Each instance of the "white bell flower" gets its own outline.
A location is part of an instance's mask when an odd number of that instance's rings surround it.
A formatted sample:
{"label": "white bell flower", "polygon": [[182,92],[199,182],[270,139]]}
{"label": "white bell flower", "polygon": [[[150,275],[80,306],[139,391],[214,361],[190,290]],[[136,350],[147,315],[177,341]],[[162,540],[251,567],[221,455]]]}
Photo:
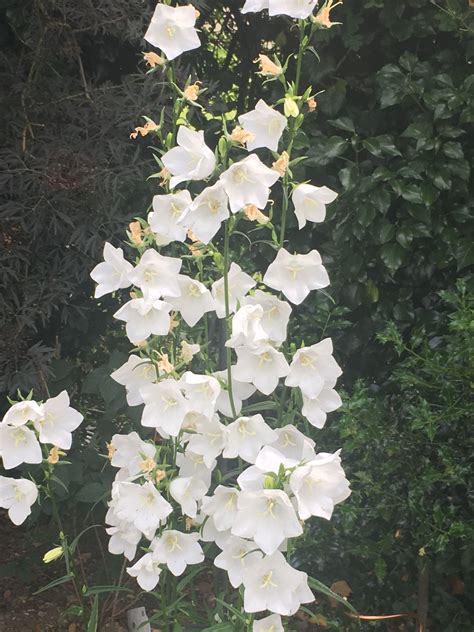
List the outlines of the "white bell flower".
{"label": "white bell flower", "polygon": [[212,472],[215,468],[217,463],[214,459],[209,467],[205,464],[203,456],[195,453],[188,449],[186,449],[184,453],[178,452],[176,456],[176,463],[179,469],[179,476],[184,478],[187,477],[200,477],[205,483],[208,489],[211,484]]}
{"label": "white bell flower", "polygon": [[198,503],[205,495],[208,491],[208,487],[201,477],[197,476],[189,477],[176,477],[170,484],[169,490],[172,497],[181,507],[183,514],[191,518],[196,517]]}
{"label": "white bell flower", "polygon": [[284,383],[288,386],[300,388],[303,394],[310,398],[315,398],[319,395],[326,384],[334,385],[337,379],[343,372],[333,357],[333,346],[330,338],[326,338],[320,342],[309,347],[305,347],[298,350],[294,355],[290,366],[290,370]]}
{"label": "white bell flower", "polygon": [[315,453],[314,448],[315,442],[304,434],[291,424],[289,424],[281,428],[274,430],[278,436],[278,440],[274,442],[271,447],[280,452],[285,457],[293,460],[298,463],[304,461],[309,461],[315,457]]}
{"label": "white bell flower", "polygon": [[326,270],[322,264],[321,258],[318,252],[314,250],[305,255],[299,254],[292,255],[283,248],[279,250],[275,259],[268,268],[264,276],[263,281],[266,285],[274,289],[282,291],[288,300],[297,305],[302,303],[311,290],[320,289],[329,286],[329,278]]}
{"label": "white bell flower", "polygon": [[171,321],[170,314],[172,308],[171,304],[161,300],[156,300],[149,302],[142,298],[137,298],[129,301],[124,305],[114,314],[114,318],[126,322],[126,333],[128,338],[133,345],[147,339],[151,335],[168,335]]}
{"label": "white bell flower", "polygon": [[256,620],[253,623],[252,632],[285,632],[282,624],[280,615],[274,614],[269,616],[262,619]]}
{"label": "white bell flower", "polygon": [[300,184],[294,190],[292,196],[299,228],[300,230],[305,226],[307,221],[318,222],[323,222],[326,216],[326,205],[334,201],[337,197],[337,193],[325,186],[321,187],[317,187],[309,184]]}
{"label": "white bell flower", "polygon": [[140,387],[156,382],[157,377],[155,365],[149,360],[133,354],[131,354],[126,363],[113,372],[110,377],[118,383],[125,386],[127,402],[129,406],[135,406],[144,403],[140,393]]}
{"label": "white bell flower", "polygon": [[[249,290],[257,284],[252,277],[244,272],[238,264],[232,262],[228,272],[228,283],[229,305],[230,313],[234,312],[237,307],[237,303],[240,302]],[[225,290],[224,279],[223,277],[212,283],[212,293],[215,303],[215,310],[218,318],[225,318]]]}
{"label": "white bell flower", "polygon": [[279,174],[274,170],[269,168],[263,164],[256,154],[251,154],[244,159],[231,165],[226,171],[221,174],[220,179],[228,196],[231,210],[234,214],[239,211],[248,204],[252,204],[261,209],[265,208],[269,198],[270,192],[270,187],[279,179]]}
{"label": "white bell flower", "polygon": [[156,449],[154,445],[141,439],[137,432],[133,432],[124,435],[118,434],[113,435],[110,444],[112,448],[111,466],[119,468],[126,468],[130,477],[137,475],[142,471],[141,463],[146,460],[155,458]]}
{"label": "white bell flower", "polygon": [[289,370],[289,366],[283,354],[275,349],[270,345],[265,345],[256,350],[251,350],[241,347],[236,350],[237,356],[237,362],[233,370],[236,379],[240,381],[248,380],[252,382],[258,390],[267,395],[273,392],[277,386],[279,378],[286,376]]}
{"label": "white bell flower", "polygon": [[235,488],[231,488],[220,485],[216,487],[212,497],[203,497],[201,507],[201,512],[208,516],[212,516],[215,527],[219,531],[225,531],[231,529],[237,512],[237,502],[240,491]]}
{"label": "white bell flower", "polygon": [[277,440],[278,436],[275,431],[271,429],[260,414],[257,414],[252,416],[239,418],[226,427],[227,435],[227,443],[223,453],[223,458],[235,458],[239,457],[250,463],[254,463],[260,450],[264,445],[269,444]]}
{"label": "white bell flower", "polygon": [[98,298],[106,294],[129,287],[132,282],[129,276],[133,270],[133,266],[125,260],[122,249],[113,247],[110,243],[105,242],[103,253],[104,261],[96,265],[90,274],[91,278],[98,284],[95,290],[94,298]]}
{"label": "white bell flower", "polygon": [[108,544],[108,549],[111,554],[116,555],[124,555],[126,559],[131,560],[135,557],[137,547],[142,537],[141,531],[127,521],[119,520],[113,511],[109,509],[106,518],[106,524],[112,525],[105,529],[110,538]]}
{"label": "white bell flower", "polygon": [[215,302],[209,290],[199,281],[191,278],[185,275],[178,275],[177,280],[180,292],[180,295],[176,297],[166,296],[166,300],[171,304],[174,310],[179,311],[185,322],[192,328],[201,319],[204,314],[215,309]]}
{"label": "white bell flower", "polygon": [[299,609],[301,604],[314,601],[314,596],[308,588],[306,574],[291,567],[286,561],[282,553],[278,551],[257,561],[248,568],[244,574],[243,580],[244,588],[244,611],[250,613],[267,610],[285,616],[291,616]]}
{"label": "white bell flower", "polygon": [[35,484],[30,480],[21,478],[16,479],[0,476],[0,507],[7,509],[10,520],[17,526],[22,524],[31,513],[31,507],[36,502],[38,495],[38,490]]}
{"label": "white bell flower", "polygon": [[145,34],[144,39],[153,45],[162,50],[169,60],[176,58],[184,52],[200,47],[200,41],[195,26],[197,14],[193,6],[173,7],[159,3],[156,7],[150,24]]}
{"label": "white bell flower", "polygon": [[20,426],[25,424],[29,421],[38,421],[44,416],[40,405],[36,401],[30,400],[24,400],[26,401],[21,401],[12,405],[5,415],[1,423],[6,425],[15,426]]}
{"label": "white bell flower", "polygon": [[232,320],[232,337],[226,342],[226,346],[232,348],[244,347],[248,350],[257,349],[264,343],[268,342],[268,337],[261,324],[263,316],[263,308],[259,305],[244,305],[237,310]]}
{"label": "white bell flower", "polygon": [[155,532],[161,524],[164,524],[168,515],[172,512],[172,507],[160,493],[151,481],[147,481],[142,485],[125,481],[114,482],[114,489],[113,493],[116,499],[115,512],[118,518],[131,523],[149,539],[153,539]]}
{"label": "white bell flower", "polygon": [[219,396],[221,389],[219,382],[216,378],[212,376],[196,374],[190,371],[186,371],[182,376],[179,383],[184,392],[185,396],[188,401],[190,410],[201,414],[210,419],[215,413],[217,397]]}
{"label": "white bell flower", "polygon": [[248,295],[242,299],[242,305],[260,305],[263,310],[263,314],[260,323],[267,336],[274,345],[278,346],[286,340],[287,336],[287,327],[292,308],[286,301],[281,300],[272,294],[257,289],[252,295]]}
{"label": "white bell flower", "polygon": [[243,8],[241,9],[242,13],[254,12],[258,12],[269,8],[269,0],[246,0]]}
{"label": "white bell flower", "polygon": [[152,202],[153,207],[153,211],[149,213],[148,218],[149,225],[154,234],[157,245],[164,246],[174,241],[184,242],[186,238],[186,228],[177,221],[188,208],[192,201],[189,191],[185,190],[173,194],[155,195]]}
{"label": "white bell flower", "polygon": [[189,406],[182,392],[178,381],[174,379],[171,378],[163,380],[156,384],[146,385],[139,390],[145,404],[142,415],[141,424],[145,427],[149,427],[156,428],[159,432],[163,431],[168,435],[175,437],[179,435]]}
{"label": "white bell flower", "polygon": [[170,257],[162,255],[152,248],[148,248],[142,256],[139,263],[130,275],[131,281],[141,289],[144,298],[149,302],[162,298],[162,296],[180,296],[180,291],[177,278],[182,265],[182,260],[177,258]]}
{"label": "white bell flower", "polygon": [[188,449],[195,453],[203,456],[205,464],[210,468],[213,462],[222,452],[226,444],[226,439],[225,426],[218,420],[218,416],[216,415],[210,419],[204,418],[199,421],[195,433],[189,436]]}
{"label": "white bell flower", "polygon": [[159,567],[159,562],[155,561],[152,551],[142,557],[131,567],[127,567],[127,573],[131,576],[136,578],[139,585],[144,591],[152,591],[157,586],[162,569]]}
{"label": "white bell flower", "polygon": [[301,519],[305,520],[311,516],[318,516],[330,520],[335,505],[343,501],[350,495],[351,491],[343,469],[341,465],[340,450],[333,454],[327,453],[319,453],[312,461],[294,470],[290,477],[290,487],[297,500],[298,508],[298,513]]}
{"label": "white bell flower", "polygon": [[48,399],[42,406],[43,417],[41,419],[34,421],[34,427],[38,433],[40,442],[51,444],[60,448],[68,450],[71,446],[72,440],[72,432],[83,422],[83,415],[69,405],[70,403],[68,393],[64,390],[60,394],[53,398]]}
{"label": "white bell flower", "polygon": [[[242,491],[258,491],[264,488],[266,472],[271,470],[263,470],[255,465],[246,468],[237,478],[237,484]],[[268,449],[268,445],[261,451]]]}
{"label": "white bell flower", "polygon": [[164,530],[160,537],[155,539],[152,544],[153,556],[154,560],[162,564],[166,564],[171,573],[175,576],[181,576],[188,565],[198,564],[204,560],[204,555],[201,547],[198,541],[199,537],[199,533],[185,533],[175,530]]}
{"label": "white bell flower", "polygon": [[232,534],[241,537],[251,539],[267,554],[273,554],[286,539],[301,535],[303,530],[290,500],[284,491],[277,489],[264,489],[257,491],[241,491],[238,498],[238,511],[231,529]]}
{"label": "white bell flower", "polygon": [[293,18],[300,19],[306,19],[311,15],[318,1],[319,0],[269,0],[269,16],[282,15],[286,15]]}
{"label": "white bell flower", "polygon": [[[228,374],[227,370],[223,370],[212,373],[218,379],[221,384],[221,392],[216,402],[217,411],[228,417],[233,417],[232,407],[230,401],[230,396],[228,388]],[[256,390],[255,386],[253,384],[246,382],[241,382],[234,379],[233,371],[233,367],[231,367],[232,380],[232,393],[235,410],[237,415],[240,414],[242,407],[242,403],[254,394]]]}
{"label": "white bell flower", "polygon": [[221,223],[229,217],[228,198],[222,183],[218,181],[217,183],[210,187],[205,188],[194,200],[181,219],[180,222],[192,231],[199,241],[205,244],[209,243],[221,227]]}
{"label": "white bell flower", "polygon": [[314,427],[320,429],[324,427],[327,417],[327,413],[332,412],[342,406],[342,400],[336,391],[326,386],[324,386],[319,394],[316,398],[310,398],[303,394],[303,402],[302,413]]}
{"label": "white bell flower", "polygon": [[40,445],[34,432],[25,426],[9,426],[2,424],[0,426],[0,455],[3,461],[3,465],[6,470],[14,468],[23,463],[29,463],[34,464],[41,463],[42,459],[42,454]]}
{"label": "white bell flower", "polygon": [[180,126],[177,135],[177,146],[171,149],[162,156],[162,161],[164,166],[172,175],[170,182],[170,187],[173,188],[183,181],[192,180],[202,180],[210,176],[215,168],[216,162],[214,154],[206,144],[204,138],[204,132],[192,130],[184,126]]}
{"label": "white bell flower", "polygon": [[231,535],[223,545],[222,551],[214,560],[214,565],[218,568],[226,570],[228,574],[230,583],[234,588],[238,588],[242,584],[244,575],[246,571],[250,571],[254,564],[263,557],[261,552],[256,549],[254,542]]}
{"label": "white bell flower", "polygon": [[254,136],[252,139],[247,141],[247,148],[251,151],[261,147],[265,147],[273,151],[277,151],[280,138],[287,124],[287,119],[282,114],[266,104],[261,98],[257,103],[254,110],[239,116],[238,121],[243,128]]}

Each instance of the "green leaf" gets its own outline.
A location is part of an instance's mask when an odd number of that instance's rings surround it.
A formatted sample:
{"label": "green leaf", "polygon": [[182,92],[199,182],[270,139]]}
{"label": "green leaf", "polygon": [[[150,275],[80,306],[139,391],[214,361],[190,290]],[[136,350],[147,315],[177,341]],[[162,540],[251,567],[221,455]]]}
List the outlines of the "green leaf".
{"label": "green leaf", "polygon": [[404,199],[412,203],[417,204],[423,204],[424,202],[422,193],[420,187],[413,184],[409,184],[402,188],[401,194]]}
{"label": "green leaf", "polygon": [[355,127],[353,122],[350,118],[346,117],[342,117],[326,121],[333,126],[339,129],[350,132],[355,133]]}
{"label": "green leaf", "polygon": [[51,582],[37,591],[33,593],[33,595],[37,595],[42,593],[50,589],[73,580],[74,576],[74,573],[70,573],[57,579]]}
{"label": "green leaf", "polygon": [[97,586],[93,586],[87,589],[84,593],[85,597],[86,596],[98,595],[104,593],[109,593],[124,592],[133,593],[134,591],[128,588],[123,586],[111,585],[99,585]]}
{"label": "green leaf", "polygon": [[99,611],[99,597],[100,596],[96,595],[93,602],[91,613],[87,626],[87,632],[97,632],[98,621]]}
{"label": "green leaf", "polygon": [[464,154],[463,152],[462,145],[458,142],[448,142],[443,145],[442,150],[445,155],[449,158],[455,160],[459,160],[464,158]]}
{"label": "green leaf", "polygon": [[457,263],[458,270],[462,270],[462,269],[474,264],[474,244],[473,240],[469,239],[460,239],[456,246],[454,255],[456,259]]}
{"label": "green leaf", "polygon": [[406,253],[405,249],[398,243],[389,243],[382,246],[381,251],[381,257],[387,267],[393,272],[397,270],[402,264],[405,257]]}

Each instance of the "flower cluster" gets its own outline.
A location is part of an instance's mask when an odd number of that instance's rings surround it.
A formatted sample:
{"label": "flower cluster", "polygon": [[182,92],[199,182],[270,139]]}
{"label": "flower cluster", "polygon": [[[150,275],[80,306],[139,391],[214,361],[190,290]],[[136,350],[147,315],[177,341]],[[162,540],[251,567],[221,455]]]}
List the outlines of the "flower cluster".
{"label": "flower cluster", "polygon": [[[52,466],[59,460],[60,450],[69,450],[72,442],[72,433],[82,423],[83,417],[78,411],[70,407],[69,395],[63,390],[59,395],[40,403],[33,400],[26,400],[13,404],[0,423],[0,456],[5,470],[11,470],[23,464],[39,464],[45,458]],[[31,513],[31,508],[38,498],[38,489],[35,483],[29,479],[0,476],[0,506],[8,510],[9,517],[16,526],[22,524]],[[41,444],[46,448],[44,455]]]}
{"label": "flower cluster", "polygon": [[[290,540],[303,534],[306,521],[313,516],[330,520],[335,506],[351,494],[338,453],[317,453],[314,442],[294,425],[259,414],[257,402],[249,408],[248,400],[255,395],[257,401],[288,391],[292,402],[302,401],[302,414],[315,428],[323,428],[327,414],[342,405],[334,388],[341,371],[334,357],[330,338],[296,350],[286,339],[292,305],[300,305],[312,291],[328,287],[329,277],[317,250],[297,255],[284,247],[284,220],[280,239],[273,238],[276,254],[263,274],[247,271],[229,258],[229,240],[237,221],[251,218],[275,230],[264,210],[272,205],[272,187],[280,185],[291,202],[299,228],[325,219],[326,206],[337,197],[329,188],[291,182],[291,148],[300,118],[300,106],[310,100],[310,90],[299,96],[297,84],[289,89],[280,103],[282,111],[260,99],[253,110],[240,115],[231,134],[225,128],[214,152],[203,130],[194,129],[181,110],[175,120],[176,133],[161,152],[165,192],[154,196],[148,218],[139,221],[139,237],[131,239],[138,252],[134,262],[127,261],[121,248],[105,243],[103,261],[90,273],[96,284],[95,297],[131,287],[129,299],[115,312],[115,318],[125,323],[125,332],[134,349],[127,362],[112,374],[112,378],[125,387],[129,406],[142,406],[140,431],[114,435],[109,446],[110,462],[117,470],[106,520],[110,553],[124,555],[133,564],[127,569],[144,590],[154,590],[165,567],[176,577],[205,558],[201,542],[213,542],[220,550],[213,563],[227,572],[231,586],[242,591],[245,613],[272,613],[253,623],[253,630],[283,630],[280,616],[292,616],[302,604],[314,601],[305,573],[291,566],[285,555]],[[144,39],[161,49],[168,61],[199,46],[194,8],[158,4]],[[210,320],[223,319],[226,331],[227,369],[218,372],[205,346],[185,341]],[[247,0],[243,12],[266,10],[271,14],[307,20],[311,30],[316,26],[311,17],[317,0]],[[238,460],[238,474],[221,478],[225,460]],[[224,231],[224,257],[216,249],[221,227]],[[177,255],[189,238],[191,255]],[[190,366],[207,357],[199,373]],[[200,92],[197,87],[189,101],[196,101]],[[187,99],[185,93],[177,88],[177,98]],[[271,152],[272,160],[266,165],[265,153]],[[277,152],[288,136],[284,152]],[[145,553],[135,560],[139,546]]]}

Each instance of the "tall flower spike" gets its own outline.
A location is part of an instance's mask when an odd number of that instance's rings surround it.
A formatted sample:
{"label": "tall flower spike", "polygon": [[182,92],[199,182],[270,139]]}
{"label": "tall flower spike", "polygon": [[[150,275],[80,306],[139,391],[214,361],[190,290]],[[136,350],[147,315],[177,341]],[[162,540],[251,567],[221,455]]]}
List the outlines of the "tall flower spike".
{"label": "tall flower spike", "polygon": [[195,26],[196,18],[196,11],[192,5],[181,7],[172,7],[162,4],[158,4],[155,9],[152,20],[144,37],[146,41],[159,48],[163,51],[169,60],[176,58],[184,52],[197,48],[201,45]]}
{"label": "tall flower spike", "polygon": [[216,163],[214,154],[206,144],[204,138],[204,132],[192,130],[184,126],[180,126],[177,135],[177,140],[178,146],[171,149],[163,155],[162,160],[164,166],[172,175],[170,182],[170,187],[173,188],[180,183],[187,180],[202,180],[210,176],[214,170]]}

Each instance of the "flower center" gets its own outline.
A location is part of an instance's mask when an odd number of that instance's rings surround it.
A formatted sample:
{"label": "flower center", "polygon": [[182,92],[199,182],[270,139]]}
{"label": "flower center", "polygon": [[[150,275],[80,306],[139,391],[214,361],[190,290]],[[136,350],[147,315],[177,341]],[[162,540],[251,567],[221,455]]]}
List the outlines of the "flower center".
{"label": "flower center", "polygon": [[17,446],[21,444],[26,443],[27,439],[26,434],[23,429],[24,428],[18,428],[12,433],[13,437],[15,446]]}
{"label": "flower center", "polygon": [[165,411],[172,407],[177,405],[177,401],[174,399],[163,396],[161,400],[165,402]]}
{"label": "flower center", "polygon": [[171,25],[167,25],[165,28],[165,31],[167,35],[169,38],[173,38],[176,32],[176,27]]}
{"label": "flower center", "polygon": [[277,584],[273,582],[272,581],[273,571],[269,571],[262,579],[261,588],[265,588],[272,587],[276,588]]}
{"label": "flower center", "polygon": [[166,542],[167,548],[169,552],[173,552],[175,549],[182,550],[182,547],[179,545],[178,540],[178,536],[174,535],[169,535]]}
{"label": "flower center", "polygon": [[310,356],[305,354],[301,354],[300,358],[300,362],[301,366],[315,368],[314,365],[314,361]]}

